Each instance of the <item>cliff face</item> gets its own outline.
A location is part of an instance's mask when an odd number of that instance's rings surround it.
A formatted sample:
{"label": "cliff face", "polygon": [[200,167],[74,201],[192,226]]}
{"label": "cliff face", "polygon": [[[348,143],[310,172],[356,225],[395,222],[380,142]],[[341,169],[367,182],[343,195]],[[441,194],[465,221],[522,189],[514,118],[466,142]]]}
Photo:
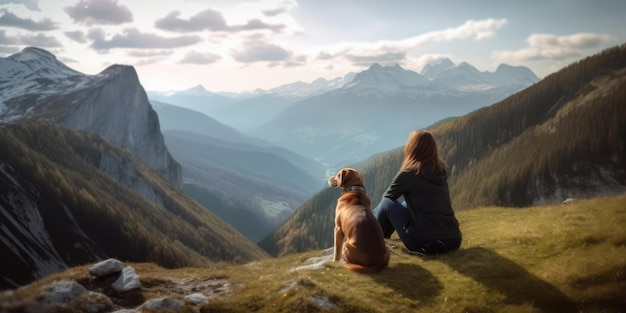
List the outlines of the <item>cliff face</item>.
{"label": "cliff face", "polygon": [[[166,147],[160,130],[158,118],[150,103],[133,67],[120,65],[113,65],[96,75],[85,75],[70,69],[45,50],[34,48],[26,48],[22,52],[0,60],[0,123],[13,123],[25,120],[42,120],[61,124],[70,128],[100,135],[112,143],[130,152],[178,188],[182,187],[181,166],[173,159]],[[132,181],[125,172],[116,176],[109,163],[103,163],[101,169],[118,179]],[[150,194],[141,194],[150,199]]]}
{"label": "cliff face", "polygon": [[[60,119],[61,123],[71,128],[97,134],[106,138],[112,143],[129,151],[162,176],[179,188],[182,182],[180,165],[173,159],[166,147],[160,130],[158,118],[156,112],[152,109],[145,92],[140,84],[134,68],[130,66],[113,65],[91,79],[87,87],[74,93],[73,99],[80,99],[73,103],[73,107]],[[101,168],[106,172],[106,168]]]}

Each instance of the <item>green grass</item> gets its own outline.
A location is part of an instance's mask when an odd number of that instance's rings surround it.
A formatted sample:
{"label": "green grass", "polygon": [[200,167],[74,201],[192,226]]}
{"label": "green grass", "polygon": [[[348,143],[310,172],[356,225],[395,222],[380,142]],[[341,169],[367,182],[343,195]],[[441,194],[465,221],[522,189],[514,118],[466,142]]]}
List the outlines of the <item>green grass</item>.
{"label": "green grass", "polygon": [[[457,213],[465,239],[460,250],[446,255],[420,258],[407,252],[394,236],[388,243],[394,246],[389,267],[378,274],[360,274],[349,271],[340,264],[330,263],[325,269],[289,272],[309,257],[319,256],[322,251],[313,251],[240,265],[222,263],[203,268],[164,269],[152,264],[132,264],[142,278],[143,288],[126,296],[128,308],[135,306],[147,299],[166,296],[182,298],[181,280],[205,287],[197,288],[196,292],[210,293],[206,282],[228,282],[228,288],[200,308],[200,312],[621,312],[626,305],[626,196],[583,200],[561,205],[525,208],[486,207]],[[0,296],[0,303],[27,300],[37,294],[39,287],[59,278],[73,278],[87,285],[91,280],[87,274],[88,264],[43,279],[10,295]],[[325,309],[315,305],[313,299],[327,299],[337,307]],[[188,284],[187,292],[194,288]]]}

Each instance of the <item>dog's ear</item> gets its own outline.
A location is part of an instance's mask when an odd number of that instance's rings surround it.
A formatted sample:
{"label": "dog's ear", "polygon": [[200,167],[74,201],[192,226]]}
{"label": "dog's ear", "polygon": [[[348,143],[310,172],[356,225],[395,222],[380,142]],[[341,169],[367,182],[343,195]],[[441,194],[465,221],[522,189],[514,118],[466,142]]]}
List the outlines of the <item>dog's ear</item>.
{"label": "dog's ear", "polygon": [[339,171],[336,176],[336,184],[338,187],[342,187],[343,186],[343,182],[344,178],[347,173],[346,169],[343,169]]}
{"label": "dog's ear", "polygon": [[[337,185],[340,186],[344,186],[344,182],[348,182],[345,184],[353,185],[362,186],[360,187],[365,187],[364,185],[365,181],[363,177],[358,171],[351,168],[344,168],[346,169],[342,169],[340,175],[339,174]],[[341,181],[338,180],[341,179]]]}

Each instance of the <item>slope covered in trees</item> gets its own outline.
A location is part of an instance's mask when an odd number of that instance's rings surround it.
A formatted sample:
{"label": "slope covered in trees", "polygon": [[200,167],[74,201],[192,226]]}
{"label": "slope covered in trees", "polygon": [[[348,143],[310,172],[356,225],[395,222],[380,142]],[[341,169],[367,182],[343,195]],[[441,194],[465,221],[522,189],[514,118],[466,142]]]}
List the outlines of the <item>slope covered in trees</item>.
{"label": "slope covered in trees", "polygon": [[[245,262],[267,257],[262,250],[221,219],[194,201],[124,150],[112,145],[99,136],[71,130],[58,125],[39,122],[25,122],[2,126],[0,133],[0,182],[3,192],[0,203],[3,215],[2,222],[10,233],[0,233],[5,240],[18,235],[10,229],[19,228],[22,220],[30,221],[33,227],[42,227],[46,229],[31,229],[30,232],[42,233],[49,237],[58,254],[67,265],[75,265],[101,257],[113,257],[130,261],[151,261],[166,267],[197,266],[219,261]],[[147,181],[163,206],[153,203],[98,169],[103,163],[119,167],[123,174]],[[3,259],[12,265],[2,270],[2,276],[11,276],[14,282],[25,282],[31,273],[26,272],[29,266],[24,259],[25,254],[5,245],[8,241],[2,240]],[[70,232],[73,228],[81,229],[99,251],[92,253],[81,247],[84,237],[77,241],[76,234],[81,231]],[[42,217],[41,226],[32,219],[20,219],[25,214]],[[25,241],[18,243],[29,251],[40,249]],[[126,171],[132,168],[137,169],[136,173]]]}

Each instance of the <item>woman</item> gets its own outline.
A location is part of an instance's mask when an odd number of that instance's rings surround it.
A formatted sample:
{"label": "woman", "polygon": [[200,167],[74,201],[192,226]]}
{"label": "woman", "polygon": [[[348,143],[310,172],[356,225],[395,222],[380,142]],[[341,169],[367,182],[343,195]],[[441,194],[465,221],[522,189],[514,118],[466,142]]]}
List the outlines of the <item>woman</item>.
{"label": "woman", "polygon": [[[385,238],[389,238],[395,229],[406,248],[412,251],[427,255],[444,253],[458,249],[461,243],[461,232],[450,201],[447,180],[446,165],[440,158],[435,140],[430,132],[423,130],[416,130],[410,134],[406,143],[403,163],[401,168],[384,194],[382,199],[373,212],[382,228]],[[404,199],[404,204],[397,201],[402,195]]]}

